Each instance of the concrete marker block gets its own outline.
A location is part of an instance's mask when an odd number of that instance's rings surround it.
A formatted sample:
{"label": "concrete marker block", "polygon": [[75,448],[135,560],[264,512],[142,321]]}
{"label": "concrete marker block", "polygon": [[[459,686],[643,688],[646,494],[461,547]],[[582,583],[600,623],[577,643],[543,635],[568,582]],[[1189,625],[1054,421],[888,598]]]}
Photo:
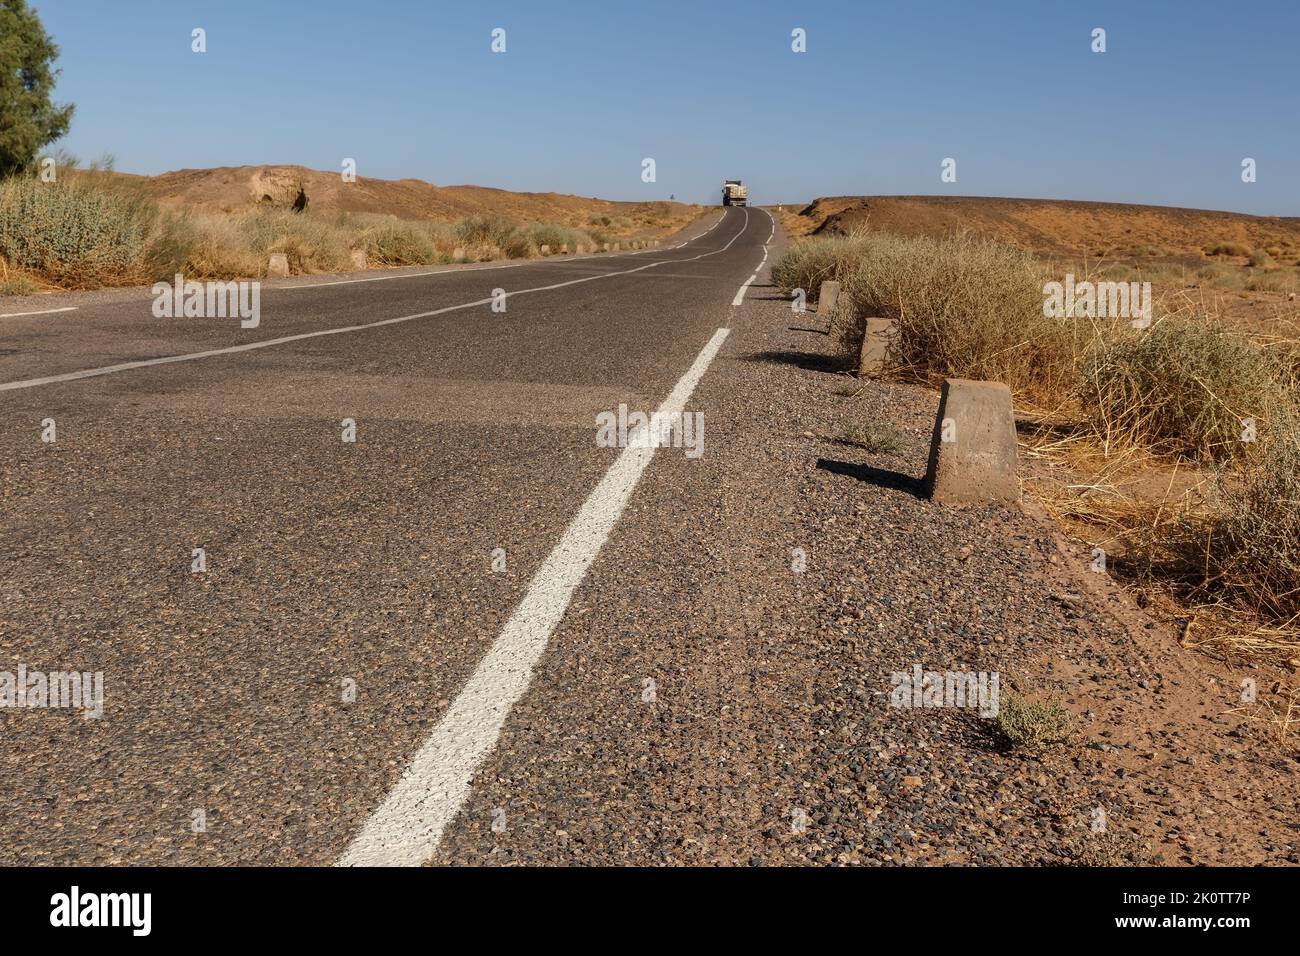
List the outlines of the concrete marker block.
{"label": "concrete marker block", "polygon": [[551,252],[549,244],[542,244],[540,247],[540,255],[545,256],[549,256]]}
{"label": "concrete marker block", "polygon": [[458,261],[464,260],[466,256],[466,250],[462,247],[454,247],[452,255],[453,260]]}
{"label": "concrete marker block", "polygon": [[368,268],[367,252],[363,249],[353,249],[351,252],[351,265],[354,270],[364,270]]}
{"label": "concrete marker block", "polygon": [[925,485],[931,499],[949,506],[992,503],[1011,504],[1019,501],[1020,493],[1017,478],[1017,441],[1011,392],[1006,384],[960,379],[946,379],[943,385],[933,433]]}
{"label": "concrete marker block", "polygon": [[289,266],[287,255],[283,253],[272,253],[269,258],[266,274],[268,278],[280,278],[289,276]]}
{"label": "concrete marker block", "polygon": [[879,373],[885,367],[889,353],[892,348],[896,331],[893,319],[870,317],[865,319],[864,334],[858,364],[858,377],[865,377]]}
{"label": "concrete marker block", "polygon": [[827,280],[822,282],[820,287],[816,315],[821,316],[829,316],[833,314],[838,303],[840,291],[840,283],[835,280]]}

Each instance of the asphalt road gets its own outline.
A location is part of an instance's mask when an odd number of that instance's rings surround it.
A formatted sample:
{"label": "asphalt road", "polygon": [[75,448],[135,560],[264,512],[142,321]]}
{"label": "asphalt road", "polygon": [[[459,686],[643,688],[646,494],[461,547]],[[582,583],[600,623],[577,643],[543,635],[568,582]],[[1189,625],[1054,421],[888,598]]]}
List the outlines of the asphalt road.
{"label": "asphalt road", "polygon": [[[76,311],[0,318],[0,535],[0,670],[103,672],[104,706],[98,719],[72,709],[0,708],[1,864],[243,864],[420,863],[447,852],[482,762],[529,746],[502,725],[523,695],[545,707],[545,687],[527,682],[555,627],[591,602],[641,618],[659,613],[655,568],[674,559],[648,543],[624,553],[604,539],[630,513],[668,527],[692,520],[672,507],[673,485],[662,469],[694,465],[676,448],[651,454],[596,445],[596,414],[626,406],[648,412],[691,394],[714,360],[731,356],[726,336],[738,291],[764,258],[775,224],[761,209],[732,209],[704,221],[681,248],[338,282],[329,278],[264,285],[259,327],[243,330],[236,319],[156,319],[144,292],[78,300]],[[516,826],[517,805],[489,810],[489,833]],[[646,695],[641,673],[629,675],[633,702]],[[491,309],[494,288],[506,291],[504,313]],[[191,570],[195,548],[205,549],[206,571]],[[355,420],[355,442],[343,441],[344,419]],[[56,440],[41,441],[50,418]]]}

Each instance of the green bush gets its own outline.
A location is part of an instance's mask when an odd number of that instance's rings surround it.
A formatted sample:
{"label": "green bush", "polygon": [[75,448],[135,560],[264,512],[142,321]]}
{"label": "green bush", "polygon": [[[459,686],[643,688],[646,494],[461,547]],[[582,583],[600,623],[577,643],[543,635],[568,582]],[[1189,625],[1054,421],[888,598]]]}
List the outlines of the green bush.
{"label": "green bush", "polygon": [[86,287],[148,280],[145,262],[150,236],[158,214],[156,205],[130,193],[100,188],[77,177],[47,184],[36,178],[16,177],[0,182],[0,254],[15,266],[49,277],[51,281],[70,287]]}

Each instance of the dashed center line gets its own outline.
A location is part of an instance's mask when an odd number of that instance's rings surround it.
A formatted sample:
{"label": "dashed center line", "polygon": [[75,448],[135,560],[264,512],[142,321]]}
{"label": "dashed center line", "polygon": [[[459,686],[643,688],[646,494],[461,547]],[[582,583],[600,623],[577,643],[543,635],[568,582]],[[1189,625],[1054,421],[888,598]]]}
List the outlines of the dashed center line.
{"label": "dashed center line", "polygon": [[775,218],[766,210],[762,210],[771,218],[772,226],[768,239],[764,243],[762,248],[763,254],[754,274],[749,277],[737,292],[732,302],[733,307],[742,305],[748,288],[757,278],[758,272],[766,262],[768,254],[768,248],[775,231]]}
{"label": "dashed center line", "polygon": [[77,307],[64,307],[44,310],[12,313],[0,314],[0,318],[8,318],[30,316],[59,313],[77,310]]}

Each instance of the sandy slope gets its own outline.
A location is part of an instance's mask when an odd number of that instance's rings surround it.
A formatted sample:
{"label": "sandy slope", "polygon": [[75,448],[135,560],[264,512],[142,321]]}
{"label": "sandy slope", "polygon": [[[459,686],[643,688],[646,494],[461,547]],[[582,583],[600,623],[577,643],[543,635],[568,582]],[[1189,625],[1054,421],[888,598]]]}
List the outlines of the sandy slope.
{"label": "sandy slope", "polygon": [[931,196],[848,196],[819,198],[794,215],[787,215],[785,225],[795,235],[836,233],[867,225],[874,230],[911,235],[943,235],[966,229],[1042,253],[1063,254],[1154,255],[1201,258],[1207,245],[1226,242],[1279,250],[1278,261],[1291,263],[1300,257],[1300,219],[1181,208],[1079,201]]}

